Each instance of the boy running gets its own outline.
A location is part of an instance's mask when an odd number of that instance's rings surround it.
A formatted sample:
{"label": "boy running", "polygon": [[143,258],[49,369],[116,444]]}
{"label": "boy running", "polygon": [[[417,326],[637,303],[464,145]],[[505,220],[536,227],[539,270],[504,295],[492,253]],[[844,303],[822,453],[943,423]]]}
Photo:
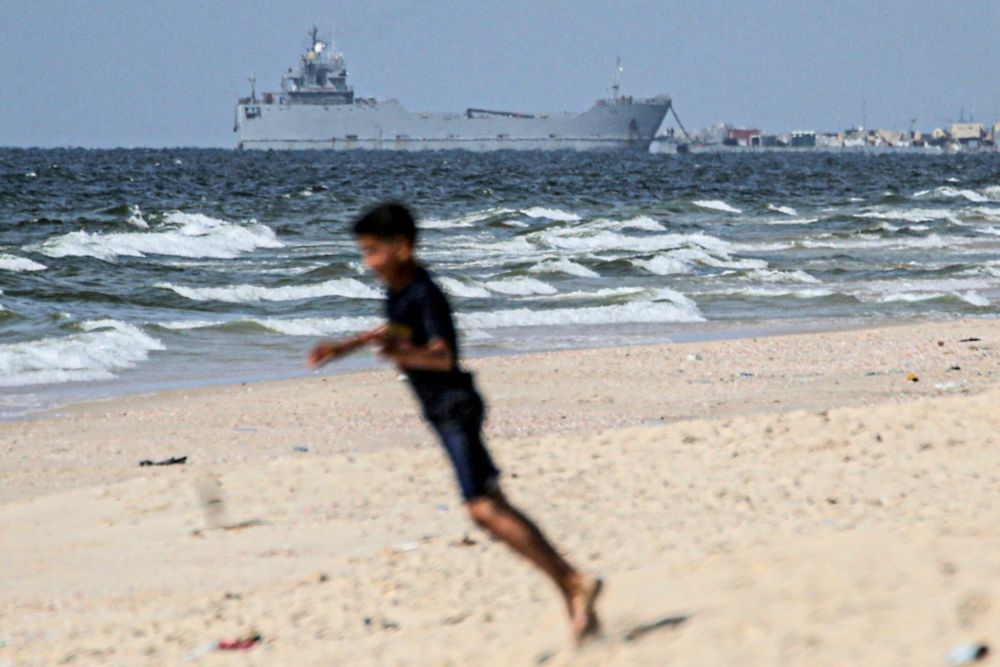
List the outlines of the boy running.
{"label": "boy running", "polygon": [[474,384],[472,375],[460,368],[458,343],[449,302],[415,255],[416,227],[410,212],[398,203],[387,203],[372,208],[353,224],[353,231],[365,265],[387,286],[386,324],[344,341],[323,341],[314,347],[307,360],[314,369],[370,343],[405,373],[427,420],[436,432],[453,465],[466,508],[473,521],[544,571],[561,591],[567,607],[572,633],[578,642],[600,630],[594,606],[602,580],[583,575],[558,554],[539,529],[529,518],[509,503],[500,490],[497,470],[481,438],[485,406]]}

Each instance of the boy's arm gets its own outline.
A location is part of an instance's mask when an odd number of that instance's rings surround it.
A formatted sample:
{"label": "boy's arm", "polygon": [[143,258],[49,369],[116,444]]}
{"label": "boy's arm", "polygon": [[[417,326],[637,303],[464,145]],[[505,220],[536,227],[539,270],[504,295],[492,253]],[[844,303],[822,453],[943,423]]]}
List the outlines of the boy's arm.
{"label": "boy's arm", "polygon": [[345,355],[367,344],[384,337],[388,326],[384,324],[376,328],[353,337],[338,341],[323,341],[314,346],[307,358],[307,365],[312,368],[318,368],[329,362]]}
{"label": "boy's arm", "polygon": [[439,337],[431,340],[426,345],[416,346],[406,341],[397,341],[391,339],[384,341],[381,352],[383,356],[393,361],[402,368],[416,370],[426,370],[446,372],[452,370],[455,364],[454,351],[445,339]]}

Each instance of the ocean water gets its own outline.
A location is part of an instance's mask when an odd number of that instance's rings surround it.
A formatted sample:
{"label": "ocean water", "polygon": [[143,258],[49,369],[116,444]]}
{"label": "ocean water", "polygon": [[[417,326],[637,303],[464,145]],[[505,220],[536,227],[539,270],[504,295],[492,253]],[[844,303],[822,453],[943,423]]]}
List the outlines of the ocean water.
{"label": "ocean water", "polygon": [[[0,150],[0,417],[18,416],[70,401],[164,388],[304,375],[303,359],[315,338],[351,334],[379,321],[382,289],[362,270],[348,227],[363,206],[391,197],[410,203],[421,220],[421,253],[453,300],[467,353],[482,354],[687,339],[750,331],[791,330],[913,318],[995,317],[1000,299],[1000,155],[737,154],[665,155],[546,153],[269,153],[214,150]],[[343,363],[348,370],[374,363],[363,354]]]}

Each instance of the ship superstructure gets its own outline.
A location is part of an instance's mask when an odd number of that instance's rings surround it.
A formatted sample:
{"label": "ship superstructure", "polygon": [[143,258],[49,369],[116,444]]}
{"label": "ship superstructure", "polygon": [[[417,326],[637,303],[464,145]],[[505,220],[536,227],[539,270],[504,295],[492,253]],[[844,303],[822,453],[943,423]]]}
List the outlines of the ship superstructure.
{"label": "ship superstructure", "polygon": [[298,71],[288,70],[282,78],[281,92],[266,92],[259,98],[255,90],[237,103],[235,128],[240,149],[372,149],[395,150],[457,149],[482,150],[511,149],[622,149],[647,150],[671,103],[669,96],[663,95],[643,100],[619,94],[617,73],[610,97],[599,100],[584,113],[527,113],[471,108],[459,113],[407,111],[398,101],[356,97],[349,83],[343,57],[313,29],[310,34],[311,45],[300,59]]}

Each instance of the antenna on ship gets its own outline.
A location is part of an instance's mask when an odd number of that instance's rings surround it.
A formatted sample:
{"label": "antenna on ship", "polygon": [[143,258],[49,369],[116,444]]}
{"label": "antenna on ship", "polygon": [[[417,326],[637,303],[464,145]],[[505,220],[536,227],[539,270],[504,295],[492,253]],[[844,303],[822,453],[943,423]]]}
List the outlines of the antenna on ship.
{"label": "antenna on ship", "polygon": [[256,103],[257,101],[255,89],[256,79],[255,74],[251,73],[250,77],[248,77],[248,80],[251,84],[251,102]]}
{"label": "antenna on ship", "polygon": [[617,99],[620,94],[620,76],[623,71],[620,55],[616,60],[616,69],[615,74],[611,88],[613,98]]}

